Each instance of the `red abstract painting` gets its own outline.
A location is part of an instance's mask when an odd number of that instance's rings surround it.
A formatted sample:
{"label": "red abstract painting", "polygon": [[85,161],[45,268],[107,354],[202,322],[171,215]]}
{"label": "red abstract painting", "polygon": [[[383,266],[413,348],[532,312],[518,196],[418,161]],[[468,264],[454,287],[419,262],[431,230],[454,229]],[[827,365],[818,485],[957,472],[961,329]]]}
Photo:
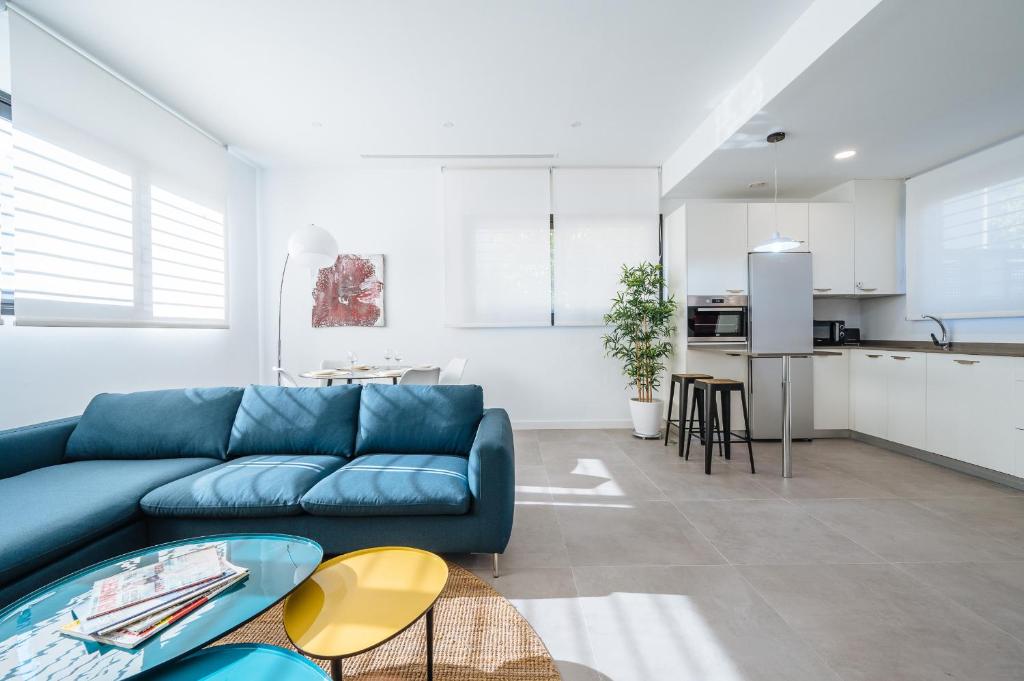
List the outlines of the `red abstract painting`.
{"label": "red abstract painting", "polygon": [[345,326],[384,326],[384,255],[362,255],[344,254],[338,256],[333,266],[320,269],[313,293],[312,324],[314,328]]}

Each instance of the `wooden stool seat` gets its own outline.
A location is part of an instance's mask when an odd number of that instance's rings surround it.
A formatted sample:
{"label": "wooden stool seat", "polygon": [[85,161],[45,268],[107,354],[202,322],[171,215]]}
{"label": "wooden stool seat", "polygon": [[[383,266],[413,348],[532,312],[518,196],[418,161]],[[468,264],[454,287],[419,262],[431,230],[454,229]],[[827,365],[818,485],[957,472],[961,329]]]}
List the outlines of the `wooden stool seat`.
{"label": "wooden stool seat", "polygon": [[720,386],[726,386],[735,385],[742,386],[743,382],[738,380],[723,378],[708,378],[710,379],[696,381],[706,384]]}
{"label": "wooden stool seat", "polygon": [[708,374],[698,373],[673,373],[672,376],[672,380],[677,382],[681,380],[690,379],[710,379],[714,377]]}

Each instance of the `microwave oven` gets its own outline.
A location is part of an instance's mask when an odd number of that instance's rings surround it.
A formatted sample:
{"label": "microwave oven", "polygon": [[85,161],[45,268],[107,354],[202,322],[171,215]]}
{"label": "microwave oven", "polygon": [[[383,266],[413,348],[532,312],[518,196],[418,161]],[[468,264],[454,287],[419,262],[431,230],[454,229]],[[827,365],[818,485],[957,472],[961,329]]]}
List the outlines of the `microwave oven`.
{"label": "microwave oven", "polygon": [[721,296],[687,296],[687,343],[746,343],[747,336],[748,314],[747,295],[725,295]]}
{"label": "microwave oven", "polygon": [[813,320],[813,341],[814,345],[843,345],[846,341],[846,330],[845,321],[841,320]]}

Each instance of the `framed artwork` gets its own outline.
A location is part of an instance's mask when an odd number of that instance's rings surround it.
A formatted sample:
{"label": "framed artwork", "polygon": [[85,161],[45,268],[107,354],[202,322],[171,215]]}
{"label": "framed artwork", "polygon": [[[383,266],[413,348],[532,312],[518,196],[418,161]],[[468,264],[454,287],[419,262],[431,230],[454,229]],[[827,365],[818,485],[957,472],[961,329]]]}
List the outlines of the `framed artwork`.
{"label": "framed artwork", "polygon": [[368,255],[340,254],[332,267],[320,269],[313,292],[312,327],[317,328],[348,326],[385,327],[384,304],[384,256],[380,254]]}

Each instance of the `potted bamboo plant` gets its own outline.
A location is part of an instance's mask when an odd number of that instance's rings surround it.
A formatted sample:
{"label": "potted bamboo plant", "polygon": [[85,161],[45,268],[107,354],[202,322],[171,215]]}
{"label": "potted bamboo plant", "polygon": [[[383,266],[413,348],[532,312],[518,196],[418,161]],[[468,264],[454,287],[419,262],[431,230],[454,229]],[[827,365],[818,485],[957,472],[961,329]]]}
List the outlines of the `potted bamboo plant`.
{"label": "potted bamboo plant", "polygon": [[623,265],[620,282],[622,287],[613,300],[611,309],[604,317],[604,321],[612,330],[602,337],[606,355],[620,360],[623,365],[623,372],[629,379],[629,386],[635,386],[636,394],[629,402],[635,436],[647,438],[659,437],[664,401],[655,398],[655,391],[659,387],[666,360],[672,355],[673,347],[670,339],[675,331],[673,320],[677,307],[674,297],[663,297],[664,279],[661,264],[642,263],[636,266]]}

